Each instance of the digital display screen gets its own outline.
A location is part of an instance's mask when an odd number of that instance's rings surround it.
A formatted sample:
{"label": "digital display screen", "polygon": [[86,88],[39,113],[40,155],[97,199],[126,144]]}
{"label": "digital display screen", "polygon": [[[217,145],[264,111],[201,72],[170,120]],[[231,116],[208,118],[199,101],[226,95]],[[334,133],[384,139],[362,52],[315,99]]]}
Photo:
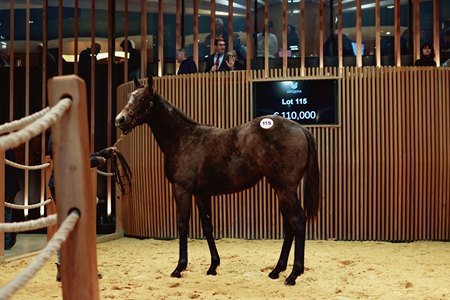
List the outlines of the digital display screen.
{"label": "digital display screen", "polygon": [[254,117],[266,115],[278,115],[305,125],[338,125],[338,79],[334,78],[333,79],[297,80],[271,81],[253,81]]}

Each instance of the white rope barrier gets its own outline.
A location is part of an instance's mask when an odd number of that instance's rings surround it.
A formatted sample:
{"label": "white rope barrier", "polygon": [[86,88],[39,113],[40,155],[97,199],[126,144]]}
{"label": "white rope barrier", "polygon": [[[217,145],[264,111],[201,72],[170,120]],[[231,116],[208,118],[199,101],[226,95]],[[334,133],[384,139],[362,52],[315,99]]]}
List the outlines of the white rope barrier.
{"label": "white rope barrier", "polygon": [[7,159],[5,159],[5,164],[18,169],[29,170],[39,170],[44,169],[50,166],[50,163],[46,163],[39,165],[32,166],[28,166],[17,163],[14,162]]}
{"label": "white rope barrier", "polygon": [[14,209],[32,209],[40,207],[46,205],[52,201],[52,199],[48,199],[43,202],[37,203],[38,204],[26,205],[19,205],[6,202],[4,204],[5,207],[8,207]]}
{"label": "white rope barrier", "polygon": [[53,214],[46,217],[43,217],[39,219],[21,222],[5,223],[0,223],[0,232],[15,232],[28,231],[43,228],[52,225],[56,224],[57,220],[57,214]]}
{"label": "white rope barrier", "polygon": [[6,285],[0,288],[0,300],[4,300],[9,299],[15,292],[29,281],[43,266],[61,247],[61,246],[66,240],[68,236],[73,229],[79,219],[79,214],[74,210],[63,222],[58,230],[53,237],[48,243],[47,245],[38,255],[19,275],[12,280]]}
{"label": "white rope barrier", "polygon": [[104,176],[114,176],[114,173],[103,172],[103,171],[97,169],[97,173]]}
{"label": "white rope barrier", "polygon": [[71,107],[72,101],[70,98],[64,98],[59,101],[56,105],[51,108],[49,112],[34,122],[30,124],[18,131],[4,136],[0,136],[0,150],[4,151],[8,149],[15,148],[34,137],[40,134],[51,126]]}
{"label": "white rope barrier", "polygon": [[47,113],[50,109],[48,106],[40,111],[33,114],[25,117],[19,120],[14,121],[7,123],[2,124],[0,127],[0,134],[7,133],[20,129],[33,122],[41,117]]}

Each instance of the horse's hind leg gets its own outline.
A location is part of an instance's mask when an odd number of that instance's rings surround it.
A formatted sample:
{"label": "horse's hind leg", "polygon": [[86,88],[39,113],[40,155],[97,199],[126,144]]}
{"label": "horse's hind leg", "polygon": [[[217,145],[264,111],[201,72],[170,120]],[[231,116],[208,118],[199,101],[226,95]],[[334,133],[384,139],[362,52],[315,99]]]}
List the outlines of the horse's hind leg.
{"label": "horse's hind leg", "polygon": [[285,234],[282,248],[280,256],[277,264],[275,268],[270,272],[269,277],[273,279],[275,279],[279,278],[279,277],[280,272],[286,271],[290,251],[294,237],[294,235],[292,231],[288,222],[284,219],[283,218],[283,223]]}
{"label": "horse's hind leg", "polygon": [[[285,226],[291,229],[295,239],[295,248],[293,269],[290,275],[286,278],[285,283],[287,285],[295,285],[296,278],[304,272],[304,257],[306,221],[306,214],[302,208],[296,192],[277,192],[284,221],[285,222],[289,223]],[[289,245],[283,244],[282,256],[284,251],[288,251],[284,247]],[[282,259],[287,259],[286,252]],[[288,236],[291,240],[292,236]],[[283,262],[280,257],[281,264]]]}
{"label": "horse's hind leg", "polygon": [[179,236],[179,258],[177,266],[170,276],[180,278],[181,276],[181,272],[186,269],[188,261],[187,240],[189,228],[189,224],[191,205],[191,195],[183,189],[178,187],[174,184],[174,191],[176,203],[176,209],[178,226]]}
{"label": "horse's hind leg", "polygon": [[213,236],[213,229],[211,215],[211,201],[210,196],[197,196],[196,201],[201,221],[203,232],[207,240],[211,256],[211,263],[210,267],[207,272],[207,275],[216,275],[217,273],[216,269],[220,264],[220,259],[215,243]]}

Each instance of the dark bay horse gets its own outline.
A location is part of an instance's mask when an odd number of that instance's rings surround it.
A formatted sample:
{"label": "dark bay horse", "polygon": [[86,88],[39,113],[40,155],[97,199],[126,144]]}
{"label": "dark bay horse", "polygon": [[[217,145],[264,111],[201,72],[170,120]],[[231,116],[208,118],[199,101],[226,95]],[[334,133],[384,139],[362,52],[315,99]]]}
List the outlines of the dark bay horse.
{"label": "dark bay horse", "polygon": [[[115,119],[115,123],[125,134],[130,132],[134,127],[145,123],[149,125],[158,144],[164,154],[166,178],[172,183],[175,200],[180,244],[179,262],[170,276],[181,277],[181,272],[186,269],[188,261],[187,242],[192,195],[194,194],[203,230],[211,255],[211,263],[207,275],[217,275],[216,270],[220,263],[220,258],[214,241],[211,214],[211,195],[233,193],[254,186],[264,175],[276,193],[280,203],[285,235],[280,257],[276,266],[269,274],[270,278],[275,279],[279,277],[279,273],[286,270],[290,250],[295,237],[295,254],[293,270],[284,282],[288,285],[294,285],[296,278],[304,272],[304,257],[306,221],[315,217],[319,209],[321,199],[320,190],[320,179],[317,154],[314,137],[306,128],[292,121],[274,115],[257,118],[243,125],[228,129],[222,129],[199,124],[188,117],[155,92],[151,77],[147,86],[143,86],[139,81],[135,80],[136,88],[129,96],[129,101]],[[304,211],[298,196],[298,187],[304,176]]]}

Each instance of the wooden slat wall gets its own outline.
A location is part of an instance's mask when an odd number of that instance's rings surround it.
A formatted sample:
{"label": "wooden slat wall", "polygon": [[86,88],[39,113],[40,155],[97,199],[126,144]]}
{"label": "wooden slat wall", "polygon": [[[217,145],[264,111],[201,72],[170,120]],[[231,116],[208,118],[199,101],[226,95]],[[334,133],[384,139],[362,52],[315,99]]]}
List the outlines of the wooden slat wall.
{"label": "wooden slat wall", "polygon": [[[316,126],[310,128],[317,140],[322,182],[323,202],[318,221],[308,225],[307,239],[367,240],[448,240],[450,236],[450,128],[447,123],[450,118],[449,88],[450,68],[341,68],[307,68],[306,76],[340,76],[340,126]],[[133,194],[124,205],[124,229],[126,235],[144,237],[177,238],[175,206],[170,185],[163,175],[163,157],[148,127],[142,126],[133,131],[120,146],[134,171]],[[251,82],[243,72],[198,73],[194,75],[168,76],[154,79],[156,88],[159,93],[198,122],[227,128],[252,120],[253,105]],[[232,195],[213,197],[213,211],[214,233],[216,238],[279,239],[283,237],[282,222],[276,197],[266,181],[262,181],[252,188]],[[202,233],[197,211],[193,203],[190,231],[190,237],[201,238]],[[127,93],[133,89],[132,82],[118,87],[118,111],[125,105]],[[269,78],[281,79],[282,70],[271,70]],[[264,78],[264,73],[260,70],[252,73],[252,79]],[[299,76],[302,69],[289,69],[289,76]]]}

